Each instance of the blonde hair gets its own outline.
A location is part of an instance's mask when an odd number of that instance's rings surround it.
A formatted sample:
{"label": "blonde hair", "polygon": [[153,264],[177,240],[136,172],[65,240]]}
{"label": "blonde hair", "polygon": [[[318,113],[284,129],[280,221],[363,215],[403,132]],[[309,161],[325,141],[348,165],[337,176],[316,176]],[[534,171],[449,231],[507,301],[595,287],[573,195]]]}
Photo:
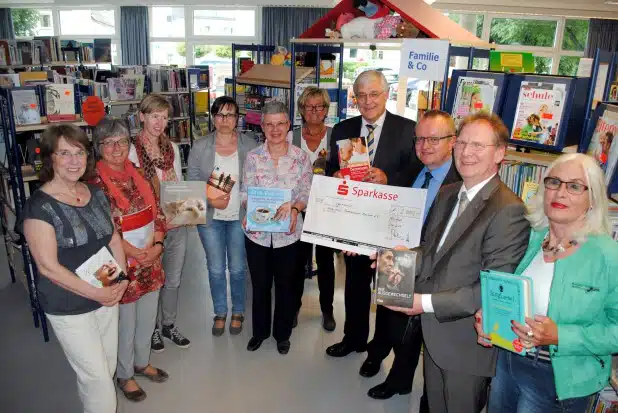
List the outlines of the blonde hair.
{"label": "blonde hair", "polygon": [[172,110],[172,107],[168,100],[162,95],[154,93],[151,93],[142,99],[139,106],[139,111],[144,114],[149,114],[154,112],[167,111],[169,114]]}
{"label": "blonde hair", "polygon": [[300,110],[302,120],[305,121],[304,117],[303,112],[305,108],[307,100],[311,98],[317,97],[321,98],[322,102],[326,109],[328,109],[331,102],[327,90],[313,86],[309,86],[304,89],[302,93],[298,99],[297,104]]}
{"label": "blonde hair", "polygon": [[585,223],[582,229],[575,234],[575,238],[581,240],[585,238],[587,234],[610,234],[610,224],[608,214],[608,209],[607,188],[605,184],[605,176],[598,163],[595,159],[587,155],[579,153],[561,155],[549,166],[542,179],[537,194],[528,201],[526,217],[534,229],[541,229],[549,227],[549,222],[544,210],[544,195],[545,191],[544,180],[552,171],[556,166],[573,161],[579,163],[582,167],[588,188],[588,192],[590,208],[585,217]]}

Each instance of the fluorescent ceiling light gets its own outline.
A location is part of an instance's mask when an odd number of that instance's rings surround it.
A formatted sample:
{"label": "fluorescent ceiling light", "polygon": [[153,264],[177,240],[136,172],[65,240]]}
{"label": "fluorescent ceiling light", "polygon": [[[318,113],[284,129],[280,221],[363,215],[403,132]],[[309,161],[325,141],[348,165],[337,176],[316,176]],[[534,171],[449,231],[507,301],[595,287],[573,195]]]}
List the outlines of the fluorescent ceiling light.
{"label": "fluorescent ceiling light", "polygon": [[608,1],[610,0],[604,2],[606,3],[604,4],[609,5],[618,5],[618,1]]}

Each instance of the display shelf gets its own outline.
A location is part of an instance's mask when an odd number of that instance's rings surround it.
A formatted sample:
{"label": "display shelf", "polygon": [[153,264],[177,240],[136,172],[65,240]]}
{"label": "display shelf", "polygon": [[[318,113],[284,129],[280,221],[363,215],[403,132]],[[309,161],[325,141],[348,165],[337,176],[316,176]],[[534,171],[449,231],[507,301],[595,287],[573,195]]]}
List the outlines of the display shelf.
{"label": "display shelf", "polygon": [[[236,82],[238,84],[242,84],[258,86],[265,86],[269,87],[290,89],[291,80],[291,68],[286,66],[279,66],[267,64],[256,64],[250,69],[237,77]],[[297,81],[304,79],[312,73],[314,69],[306,67],[296,67],[295,74]]]}
{"label": "display shelf", "polygon": [[[510,161],[515,161],[532,164],[543,166],[549,166],[554,160],[560,156],[560,154],[556,154],[544,152],[519,152],[512,148],[508,148],[506,153],[505,160]],[[576,144],[575,146],[565,147],[562,153],[574,153],[578,150]]]}
{"label": "display shelf", "polygon": [[183,91],[169,91],[151,92],[153,93],[163,95],[170,95],[183,94],[187,94],[191,93],[187,90]]}
{"label": "display shelf", "polygon": [[18,133],[22,132],[37,131],[45,130],[49,125],[55,125],[72,124],[76,126],[89,126],[86,122],[82,120],[75,120],[77,121],[61,122],[50,122],[38,124],[28,125],[16,126],[14,130]]}
{"label": "display shelf", "polygon": [[178,117],[171,117],[169,120],[173,121],[182,120],[190,119],[190,116],[180,116]]}
{"label": "display shelf", "polygon": [[141,103],[141,100],[123,100],[121,101],[110,101],[104,102],[104,104],[109,105],[126,105],[137,104]]}

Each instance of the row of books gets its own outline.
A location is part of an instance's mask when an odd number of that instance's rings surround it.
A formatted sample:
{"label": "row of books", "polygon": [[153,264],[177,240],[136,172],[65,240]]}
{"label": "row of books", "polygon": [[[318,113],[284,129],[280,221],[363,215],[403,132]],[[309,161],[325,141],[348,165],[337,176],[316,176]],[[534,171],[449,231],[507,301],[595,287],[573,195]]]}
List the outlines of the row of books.
{"label": "row of books", "polygon": [[165,95],[165,97],[168,101],[172,107],[172,112],[169,116],[176,117],[189,117],[191,112],[189,94],[177,94],[175,95]]}
{"label": "row of books", "polygon": [[54,122],[71,121],[76,120],[80,105],[79,91],[75,84],[48,84],[43,86],[23,87],[10,89],[13,100],[13,111],[15,124],[20,126],[25,125],[39,124],[42,123],[42,117],[46,117],[48,122]]}
{"label": "row of books", "polygon": [[161,66],[147,66],[146,71],[150,84],[150,88],[151,92],[182,91],[188,91],[188,78],[187,69]]}
{"label": "row of books", "polygon": [[[111,63],[111,39],[94,39],[93,42],[82,42],[75,40],[61,40],[56,36],[40,36],[30,40],[0,40],[0,65],[8,66],[11,65],[35,65],[63,61],[95,62],[100,63]],[[63,48],[65,51],[63,55]]]}
{"label": "row of books", "polygon": [[170,122],[168,126],[168,135],[173,142],[180,143],[186,143],[189,141],[190,125],[190,119],[184,119]]}
{"label": "row of books", "polygon": [[[501,180],[516,194],[526,201],[536,192],[535,189],[541,179],[547,168],[544,166],[525,163],[514,161],[504,161],[501,166],[499,173]],[[526,183],[531,183],[535,185],[528,184],[526,187]]]}

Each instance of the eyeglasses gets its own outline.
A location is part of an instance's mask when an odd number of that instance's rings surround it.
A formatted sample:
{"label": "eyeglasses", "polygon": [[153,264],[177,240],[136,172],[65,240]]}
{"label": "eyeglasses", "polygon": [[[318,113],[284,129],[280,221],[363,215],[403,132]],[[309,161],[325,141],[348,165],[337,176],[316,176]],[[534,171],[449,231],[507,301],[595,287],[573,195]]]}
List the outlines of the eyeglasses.
{"label": "eyeglasses", "polygon": [[277,129],[288,128],[288,122],[279,122],[277,123],[267,123],[263,124],[264,129],[272,130],[273,129]]}
{"label": "eyeglasses", "polygon": [[416,146],[417,145],[421,145],[425,142],[429,143],[433,146],[437,146],[441,140],[450,138],[456,135],[445,135],[447,136],[435,137],[420,137],[418,136],[414,138]]}
{"label": "eyeglasses", "polygon": [[104,146],[106,148],[114,148],[117,146],[123,148],[129,147],[130,141],[128,138],[121,138],[123,139],[115,140],[116,141],[107,139],[101,142],[100,145]]}
{"label": "eyeglasses", "polygon": [[494,146],[499,146],[495,144],[487,144],[471,141],[473,142],[468,142],[457,140],[455,143],[455,148],[461,151],[462,151],[468,146],[470,146],[471,150],[475,152],[481,152],[487,148],[487,147]]}
{"label": "eyeglasses", "polygon": [[370,98],[373,102],[385,92],[383,91],[380,92],[372,92],[368,94],[358,94],[356,97],[358,101],[363,103],[368,101]]}
{"label": "eyeglasses", "polygon": [[169,117],[168,115],[163,115],[156,113],[151,113],[146,116],[152,120],[157,120],[155,121],[162,120],[166,122],[168,121]]}
{"label": "eyeglasses", "polygon": [[324,110],[326,106],[324,105],[308,105],[303,107],[303,110],[309,112],[320,112]]}
{"label": "eyeglasses", "polygon": [[589,189],[589,187],[581,183],[573,181],[563,181],[558,178],[554,177],[547,177],[543,180],[546,189],[553,190],[559,190],[563,183],[565,184],[567,192],[573,195],[579,195]]}
{"label": "eyeglasses", "polygon": [[228,119],[234,120],[238,115],[235,113],[221,114],[223,113],[216,113],[218,114],[214,115],[217,120],[220,121],[224,121]]}
{"label": "eyeglasses", "polygon": [[62,151],[54,152],[54,154],[64,161],[67,161],[72,160],[73,157],[81,158],[85,158],[88,154],[88,152],[84,150],[80,150],[74,153],[70,151],[66,150],[60,150]]}

